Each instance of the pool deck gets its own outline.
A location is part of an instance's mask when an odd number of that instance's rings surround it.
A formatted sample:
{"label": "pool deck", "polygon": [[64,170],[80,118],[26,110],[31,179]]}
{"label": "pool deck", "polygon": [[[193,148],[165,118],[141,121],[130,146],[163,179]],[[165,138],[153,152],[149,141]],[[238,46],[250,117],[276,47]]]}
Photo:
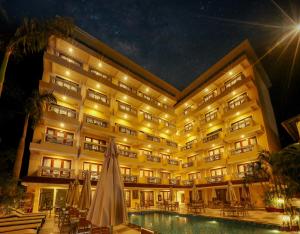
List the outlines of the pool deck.
{"label": "pool deck", "polygon": [[[256,223],[273,226],[279,228],[282,223],[282,219],[283,213],[270,213],[263,210],[250,210],[246,216],[242,217],[235,217],[223,216],[220,209],[216,209],[206,208],[204,213],[198,214],[195,216],[201,216],[213,218],[218,218],[237,221],[251,222]],[[60,234],[57,223],[54,222],[54,218],[52,215],[51,217],[47,217],[46,221],[39,233],[42,234]],[[126,234],[136,234],[140,232],[129,227],[125,225],[120,225],[115,227],[113,233]],[[128,212],[159,211],[163,211],[155,208],[149,209],[142,209],[138,210],[134,209],[129,209]],[[186,207],[180,207],[179,211],[173,213],[183,214],[184,215],[189,214],[185,208]],[[300,232],[287,232],[290,233],[300,233]],[[284,231],[280,233],[285,233]]]}

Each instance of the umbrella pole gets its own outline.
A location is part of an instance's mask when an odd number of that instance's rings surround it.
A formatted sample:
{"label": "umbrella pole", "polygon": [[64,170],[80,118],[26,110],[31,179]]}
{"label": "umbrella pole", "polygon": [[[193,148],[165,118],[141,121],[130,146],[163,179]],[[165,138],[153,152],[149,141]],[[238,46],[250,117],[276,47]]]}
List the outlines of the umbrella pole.
{"label": "umbrella pole", "polygon": [[110,234],[114,233],[113,232],[113,226],[110,226],[110,232],[109,230]]}

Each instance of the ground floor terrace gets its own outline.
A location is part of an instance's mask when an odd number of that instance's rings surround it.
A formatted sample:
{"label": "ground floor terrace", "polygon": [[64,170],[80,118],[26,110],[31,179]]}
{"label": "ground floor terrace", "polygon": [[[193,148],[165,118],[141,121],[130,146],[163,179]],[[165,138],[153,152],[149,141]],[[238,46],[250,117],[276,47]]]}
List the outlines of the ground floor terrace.
{"label": "ground floor terrace", "polygon": [[[185,186],[149,184],[125,183],[125,192],[126,204],[129,209],[147,209],[164,208],[164,202],[176,202],[176,207],[186,206],[192,202],[193,198],[193,185]],[[53,178],[31,177],[27,177],[23,179],[23,185],[25,185],[27,189],[27,198],[22,205],[25,210],[29,210],[34,212],[49,211],[53,212],[55,208],[65,206],[65,200],[70,180],[66,179]],[[197,184],[196,187],[199,199],[206,208],[220,208],[222,204],[226,203],[227,197],[227,182],[219,182],[221,183],[205,184]],[[251,208],[264,208],[264,196],[261,182],[257,182],[249,185],[246,188]],[[244,185],[242,181],[232,181],[234,191],[238,202],[243,202],[242,189]],[[92,181],[92,195],[94,194],[97,182],[98,181]],[[81,185],[84,181],[80,181]],[[169,195],[171,191],[172,196]]]}

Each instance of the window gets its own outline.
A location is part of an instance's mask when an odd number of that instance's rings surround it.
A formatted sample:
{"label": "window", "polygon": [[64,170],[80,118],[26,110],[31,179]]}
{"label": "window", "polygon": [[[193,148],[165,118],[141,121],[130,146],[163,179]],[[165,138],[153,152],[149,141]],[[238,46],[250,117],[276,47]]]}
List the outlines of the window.
{"label": "window", "polygon": [[223,153],[224,153],[224,147],[220,147],[218,148],[212,149],[208,151],[208,156],[212,156],[219,155]]}
{"label": "window", "polygon": [[108,122],[105,121],[100,119],[88,116],[86,118],[86,122],[90,124],[96,125],[101,127],[106,128],[108,127]]}
{"label": "window", "polygon": [[203,141],[204,143],[215,140],[215,139],[219,138],[219,134],[222,130],[222,128],[221,128],[219,129],[218,129],[207,134],[205,138],[203,138]]}
{"label": "window", "polygon": [[156,142],[160,142],[161,139],[158,137],[147,134],[146,135],[147,140],[153,141]]}
{"label": "window", "polygon": [[119,109],[122,111],[128,112],[128,113],[136,115],[137,114],[137,110],[130,105],[119,101]]}
{"label": "window", "polygon": [[121,173],[123,175],[131,175],[131,168],[125,167],[120,167]]}
{"label": "window", "polygon": [[196,160],[196,155],[192,156],[191,156],[187,158],[188,163],[189,162],[192,162]]}
{"label": "window", "polygon": [[164,179],[170,179],[171,178],[171,174],[168,172],[160,172],[161,178]]}
{"label": "window", "polygon": [[140,169],[140,177],[153,177],[153,171],[152,170]]}
{"label": "window", "polygon": [[142,149],[144,150],[140,151],[142,152],[142,154],[147,156],[152,155],[152,151]]}
{"label": "window", "polygon": [[227,170],[225,166],[224,168],[212,169],[211,172],[211,176],[213,177],[226,175],[227,174]]}
{"label": "window", "polygon": [[183,114],[186,115],[192,110],[192,106],[187,107],[185,110],[184,108]]}
{"label": "window", "polygon": [[90,171],[91,175],[91,179],[93,180],[97,180],[99,179],[102,168],[102,164],[97,163],[85,162],[83,164],[83,170],[86,171]]}
{"label": "window", "polygon": [[106,148],[106,141],[101,139],[97,139],[89,137],[85,137],[84,148],[86,150],[100,152],[105,152]]}
{"label": "window", "polygon": [[193,139],[195,140],[192,140],[188,142],[186,142],[185,146],[181,149],[183,150],[187,150],[192,148],[193,144],[197,143],[197,139]]}
{"label": "window", "polygon": [[135,90],[131,87],[122,82],[119,81],[119,87],[120,87],[130,92],[135,93],[136,93],[136,90]]}
{"label": "window", "polygon": [[256,137],[252,137],[250,138],[244,139],[240,141],[238,141],[234,143],[235,149],[238,149],[243,148],[249,146],[251,146],[257,144],[257,140]]}
{"label": "window", "polygon": [[165,154],[161,153],[158,155],[163,159],[170,159],[170,155]]}
{"label": "window", "polygon": [[101,93],[95,91],[91,89],[88,89],[88,97],[89,97],[101,103],[103,103],[109,105],[109,98],[105,95]]}
{"label": "window", "polygon": [[56,51],[56,55],[70,63],[75,64],[73,65],[80,66],[81,68],[82,64],[82,63],[77,60],[74,60],[76,59],[69,57],[71,56],[68,56],[63,53],[59,51]]}
{"label": "window", "polygon": [[54,76],[53,78],[52,76],[52,83],[53,83],[59,86],[75,92],[79,92],[79,86],[78,84],[71,81],[65,79],[58,76]]}
{"label": "window", "polygon": [[70,178],[71,174],[71,170],[70,172],[71,166],[71,160],[58,159],[56,158],[44,157],[42,163],[42,171],[41,176],[61,177],[66,178]]}
{"label": "window", "polygon": [[73,145],[74,134],[69,132],[59,130],[51,128],[47,128],[46,131],[46,136],[45,141],[53,143],[66,145],[70,146],[74,146]]}
{"label": "window", "polygon": [[247,117],[243,119],[231,124],[230,132],[231,131],[235,131],[246,127],[251,125],[252,121],[252,116],[248,116],[250,117]]}
{"label": "window", "polygon": [[257,163],[258,162],[253,162],[249,163],[241,164],[237,166],[238,170],[238,173],[243,176],[247,175],[245,174],[251,175],[253,174],[253,170]]}
{"label": "window", "polygon": [[137,157],[137,153],[132,151],[130,151],[130,146],[125,145],[121,144],[119,144],[117,145],[119,153],[122,156],[131,158],[135,158]]}
{"label": "window", "polygon": [[205,114],[205,121],[208,122],[218,117],[217,116],[218,109],[216,109],[212,111]]}
{"label": "window", "polygon": [[203,97],[203,101],[206,102],[215,97],[216,95],[217,97],[217,89],[214,90],[208,94]]}
{"label": "window", "polygon": [[241,105],[247,101],[248,99],[247,93],[244,93],[239,96],[229,101],[228,100],[228,105],[229,109],[233,109],[236,108],[236,107]]}
{"label": "window", "polygon": [[49,105],[48,110],[56,113],[60,115],[62,115],[72,118],[76,118],[76,111],[70,108],[65,107],[58,105],[54,104],[50,104],[52,105]]}
{"label": "window", "polygon": [[111,81],[111,77],[110,77],[107,75],[93,68],[90,68],[90,72],[94,74],[95,74],[95,75],[107,80]]}
{"label": "window", "polygon": [[161,191],[159,192],[160,198],[160,200],[165,201],[169,200],[170,196],[170,191]]}
{"label": "window", "polygon": [[201,173],[199,172],[195,172],[197,173],[192,173],[188,174],[188,178],[191,182],[192,181],[196,179],[201,179]]}

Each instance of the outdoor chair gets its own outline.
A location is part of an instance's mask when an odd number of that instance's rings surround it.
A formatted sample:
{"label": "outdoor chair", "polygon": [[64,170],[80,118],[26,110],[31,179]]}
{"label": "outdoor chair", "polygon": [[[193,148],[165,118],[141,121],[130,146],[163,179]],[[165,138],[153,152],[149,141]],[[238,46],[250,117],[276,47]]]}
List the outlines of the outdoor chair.
{"label": "outdoor chair", "polygon": [[71,229],[71,226],[69,213],[64,213],[59,223],[60,224],[59,229],[60,229],[60,233],[64,233],[66,229],[68,233]]}
{"label": "outdoor chair", "polygon": [[91,229],[91,223],[84,218],[80,218],[78,223],[76,227],[76,233],[79,234],[89,234]]}
{"label": "outdoor chair", "polygon": [[94,226],[91,228],[91,232],[89,233],[94,234],[110,234],[110,229],[107,227],[103,227],[99,228],[99,227]]}

